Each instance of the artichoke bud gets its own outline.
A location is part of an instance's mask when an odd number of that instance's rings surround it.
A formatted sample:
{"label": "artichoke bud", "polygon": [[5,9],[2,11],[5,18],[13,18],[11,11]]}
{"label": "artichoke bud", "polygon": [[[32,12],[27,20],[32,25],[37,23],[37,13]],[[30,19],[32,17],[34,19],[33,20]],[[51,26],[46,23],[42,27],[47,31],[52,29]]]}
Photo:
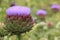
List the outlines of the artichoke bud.
{"label": "artichoke bud", "polygon": [[6,20],[7,18],[6,22],[6,26],[8,30],[14,34],[23,33],[28,32],[26,31],[30,31],[33,26],[33,20],[30,14],[30,8],[17,6],[13,6],[15,7],[10,7],[9,10],[8,8],[6,12],[7,14]]}

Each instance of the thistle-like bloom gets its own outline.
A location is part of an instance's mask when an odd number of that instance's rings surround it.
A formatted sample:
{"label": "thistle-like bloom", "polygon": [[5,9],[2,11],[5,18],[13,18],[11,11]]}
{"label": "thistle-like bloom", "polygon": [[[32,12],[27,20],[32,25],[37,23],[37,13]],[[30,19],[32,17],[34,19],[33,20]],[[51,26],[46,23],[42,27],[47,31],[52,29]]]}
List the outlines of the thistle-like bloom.
{"label": "thistle-like bloom", "polygon": [[52,4],[51,9],[53,12],[58,12],[59,10],[59,5],[57,4]]}
{"label": "thistle-like bloom", "polygon": [[38,10],[36,14],[38,17],[43,19],[44,18],[45,18],[47,12],[44,10]]}
{"label": "thistle-like bloom", "polygon": [[44,10],[38,10],[36,14],[37,15],[46,15],[46,11]]}
{"label": "thistle-like bloom", "polygon": [[33,25],[33,20],[30,14],[30,8],[21,6],[13,6],[15,7],[11,7],[6,10],[6,14],[7,18],[6,16],[7,20],[6,23],[7,21],[6,25],[7,29],[11,32],[15,34],[16,33],[25,33],[27,31],[31,30],[31,29]]}
{"label": "thistle-like bloom", "polygon": [[6,10],[6,15],[17,15],[18,13],[19,11],[20,13],[20,6],[13,6],[15,7],[11,7]]}

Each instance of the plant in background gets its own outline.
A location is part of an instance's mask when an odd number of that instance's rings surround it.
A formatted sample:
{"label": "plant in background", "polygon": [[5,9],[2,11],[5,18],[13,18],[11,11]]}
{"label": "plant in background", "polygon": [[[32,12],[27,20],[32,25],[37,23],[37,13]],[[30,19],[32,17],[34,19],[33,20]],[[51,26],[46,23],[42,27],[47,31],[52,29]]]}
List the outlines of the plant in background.
{"label": "plant in background", "polygon": [[21,6],[15,6],[8,8],[6,11],[6,26],[7,30],[10,30],[8,31],[12,33],[10,34],[14,34],[18,36],[18,40],[20,40],[20,35],[23,33],[25,33],[31,30],[33,26],[33,20],[30,14],[30,8]]}
{"label": "plant in background", "polygon": [[51,7],[52,12],[56,13],[57,12],[59,11],[59,5],[57,4],[52,4]]}
{"label": "plant in background", "polygon": [[47,12],[44,10],[39,10],[36,12],[37,20],[41,21],[45,21],[45,19]]}
{"label": "plant in background", "polygon": [[14,2],[12,2],[10,6],[12,7],[17,5],[16,4],[15,2]]}
{"label": "plant in background", "polygon": [[46,22],[40,22],[38,23],[34,26],[32,32],[31,30],[29,34],[31,35],[28,35],[30,40],[39,40],[43,37],[46,37],[46,34],[45,34],[48,30],[47,25],[46,27]]}
{"label": "plant in background", "polygon": [[[50,22],[46,22],[46,26],[48,27],[47,36],[48,36],[48,40],[54,40],[54,33],[53,35],[54,31],[54,26],[53,22],[49,21]],[[52,33],[52,31],[53,31],[53,32]]]}
{"label": "plant in background", "polygon": [[46,25],[49,29],[54,27],[52,26],[55,25],[51,22],[46,22]]}
{"label": "plant in background", "polygon": [[56,28],[60,30],[60,21],[58,21],[57,25],[56,23]]}

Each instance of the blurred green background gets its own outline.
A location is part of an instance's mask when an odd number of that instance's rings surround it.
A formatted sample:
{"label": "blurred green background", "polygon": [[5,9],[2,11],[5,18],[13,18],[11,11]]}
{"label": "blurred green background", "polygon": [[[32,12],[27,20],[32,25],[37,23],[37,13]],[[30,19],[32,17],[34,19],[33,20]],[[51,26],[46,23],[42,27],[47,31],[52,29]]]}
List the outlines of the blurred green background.
{"label": "blurred green background", "polygon": [[[59,5],[60,5],[60,0],[0,0],[0,22],[3,22],[5,18],[6,14],[6,9],[10,7],[10,5],[12,2],[16,2],[16,5],[22,6],[26,6],[31,8],[31,13],[32,17],[36,17],[36,15],[35,14],[38,9],[45,9],[47,12],[47,19],[50,20],[50,18],[52,19],[51,20],[55,23],[56,21],[57,23],[60,19],[60,12],[59,10],[58,14],[54,14],[54,16],[53,13],[50,12],[50,8],[51,4],[56,3]],[[28,36],[30,33],[29,34],[27,33],[26,35],[22,34],[23,36],[22,35],[22,40],[27,40]],[[50,13],[52,16],[53,14],[53,17],[49,16]],[[54,20],[54,18],[55,18],[55,19]],[[57,18],[57,21],[56,20]],[[14,37],[15,37],[15,36],[14,35]]]}

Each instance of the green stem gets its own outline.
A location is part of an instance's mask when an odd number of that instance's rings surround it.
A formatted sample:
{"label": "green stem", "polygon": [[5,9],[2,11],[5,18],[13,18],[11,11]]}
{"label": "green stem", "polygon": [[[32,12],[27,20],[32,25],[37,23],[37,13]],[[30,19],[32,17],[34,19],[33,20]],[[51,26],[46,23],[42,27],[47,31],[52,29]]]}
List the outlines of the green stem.
{"label": "green stem", "polygon": [[18,40],[21,40],[21,34],[18,34],[17,36]]}

